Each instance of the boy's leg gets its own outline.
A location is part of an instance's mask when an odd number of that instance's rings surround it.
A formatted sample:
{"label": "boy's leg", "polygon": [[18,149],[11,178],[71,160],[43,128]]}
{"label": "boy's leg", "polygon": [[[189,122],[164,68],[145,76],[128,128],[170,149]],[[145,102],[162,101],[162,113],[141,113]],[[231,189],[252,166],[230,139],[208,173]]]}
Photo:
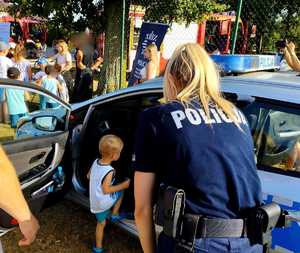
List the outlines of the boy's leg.
{"label": "boy's leg", "polygon": [[96,233],[96,246],[98,249],[102,249],[103,247],[103,243],[104,229],[106,224],[106,220],[105,220],[100,223],[101,222],[97,222]]}
{"label": "boy's leg", "polygon": [[2,105],[3,120],[3,123],[8,123],[9,121],[8,107],[6,102],[3,102]]}
{"label": "boy's leg", "polygon": [[119,214],[119,210],[121,206],[123,200],[124,194],[123,192],[122,192],[117,193],[121,195],[118,196],[118,198],[112,209],[112,215],[117,215]]}

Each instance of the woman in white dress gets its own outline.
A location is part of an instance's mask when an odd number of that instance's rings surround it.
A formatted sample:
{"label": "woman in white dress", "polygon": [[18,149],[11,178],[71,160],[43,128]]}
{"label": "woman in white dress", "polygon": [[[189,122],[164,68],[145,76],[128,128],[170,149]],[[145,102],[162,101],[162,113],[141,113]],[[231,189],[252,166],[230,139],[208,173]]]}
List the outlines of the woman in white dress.
{"label": "woman in white dress", "polygon": [[156,78],[159,74],[159,63],[158,50],[156,45],[155,44],[151,44],[147,46],[144,51],[144,57],[149,61],[141,71],[140,73],[141,77],[140,79],[140,83],[144,82],[144,81]]}
{"label": "woman in white dress", "polygon": [[65,81],[68,88],[69,94],[72,95],[72,94],[74,83],[71,72],[70,71],[72,67],[72,57],[67,44],[64,40],[59,40],[56,45],[56,50],[57,48],[58,53],[50,58],[50,60],[55,60],[55,64],[57,64],[61,66],[61,73]]}

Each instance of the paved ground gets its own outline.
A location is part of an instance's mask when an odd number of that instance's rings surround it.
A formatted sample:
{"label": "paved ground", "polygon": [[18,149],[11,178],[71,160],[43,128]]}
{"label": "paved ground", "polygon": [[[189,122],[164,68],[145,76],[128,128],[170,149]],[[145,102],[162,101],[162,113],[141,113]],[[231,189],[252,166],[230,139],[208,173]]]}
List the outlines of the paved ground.
{"label": "paved ground", "polygon": [[[9,233],[2,238],[2,242],[5,253],[71,253],[85,253],[91,252],[90,248],[94,241],[95,218],[86,210],[76,205],[69,201],[65,201],[43,211],[38,218],[39,218],[41,229],[37,238],[36,242],[27,248],[20,249],[16,243],[20,238],[20,232],[17,230]],[[133,238],[115,226],[108,226],[106,231],[105,240],[105,244],[107,249],[106,253],[138,253],[142,252],[137,239]]]}

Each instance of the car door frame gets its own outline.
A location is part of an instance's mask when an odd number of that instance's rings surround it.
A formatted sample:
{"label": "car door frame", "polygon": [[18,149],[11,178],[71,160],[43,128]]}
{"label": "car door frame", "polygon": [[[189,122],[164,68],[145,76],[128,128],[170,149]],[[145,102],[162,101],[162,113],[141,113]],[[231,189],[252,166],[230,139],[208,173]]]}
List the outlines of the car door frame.
{"label": "car door frame", "polygon": [[[0,79],[0,88],[6,89],[10,88],[14,89],[15,88],[21,88],[25,91],[30,92],[37,94],[42,95],[53,100],[60,105],[66,110],[66,116],[65,127],[63,131],[59,133],[55,132],[50,134],[46,136],[36,136],[32,138],[31,137],[24,139],[15,140],[2,143],[4,149],[12,151],[13,148],[22,142],[31,141],[42,139],[46,139],[50,137],[61,135],[66,135],[68,131],[69,119],[71,111],[71,106],[47,90],[32,83],[28,83],[16,80],[6,79]],[[57,142],[55,145],[55,149],[52,162],[47,169],[46,172],[37,177],[33,180],[23,183],[21,181],[21,188],[24,189],[33,184],[34,184],[48,175],[53,172],[58,164],[54,162],[57,157],[59,148]]]}
{"label": "car door frame", "polygon": [[[102,104],[111,102],[115,100],[123,99],[124,98],[133,96],[149,94],[154,93],[161,93],[163,96],[163,91],[162,87],[140,88],[136,89],[125,90],[127,89],[117,91],[117,92],[106,94],[97,98],[99,99],[92,99],[92,101],[87,101],[90,102],[89,108],[82,124],[74,128],[71,139],[72,146],[72,150],[76,150],[77,153],[81,150],[76,148],[80,147],[80,139],[84,136],[87,125],[92,113],[96,107]],[[72,181],[75,191],[81,194],[85,193],[85,188],[81,184],[77,177],[76,170],[76,162],[75,160],[78,154],[72,154],[73,159],[72,166],[73,172]],[[77,147],[73,148],[74,143]],[[83,103],[82,107],[87,105]],[[82,108],[80,107],[75,109]]]}

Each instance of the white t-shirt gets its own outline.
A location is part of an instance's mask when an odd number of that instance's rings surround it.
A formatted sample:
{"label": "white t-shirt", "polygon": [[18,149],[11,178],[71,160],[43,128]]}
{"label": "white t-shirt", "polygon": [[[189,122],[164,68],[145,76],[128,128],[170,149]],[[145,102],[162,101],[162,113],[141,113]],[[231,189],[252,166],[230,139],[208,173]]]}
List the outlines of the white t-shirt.
{"label": "white t-shirt", "polygon": [[67,53],[62,55],[62,54],[59,53],[54,56],[53,59],[57,61],[55,62],[63,67],[61,68],[64,68],[66,66],[67,62],[72,62],[72,57],[70,53],[68,51]]}
{"label": "white t-shirt", "polygon": [[28,82],[30,81],[29,79],[28,70],[31,66],[30,62],[28,60],[24,59],[18,62],[13,61],[14,67],[18,68],[21,74],[21,80],[26,81],[24,82]]}
{"label": "white t-shirt", "polygon": [[0,78],[7,78],[7,72],[8,68],[12,67],[13,65],[13,63],[8,57],[4,56],[0,56]]}
{"label": "white t-shirt", "polygon": [[47,74],[43,71],[41,70],[39,71],[35,74],[33,76],[33,80],[40,80],[42,78],[47,76]]}
{"label": "white t-shirt", "polygon": [[106,175],[110,172],[114,171],[113,167],[109,165],[103,165],[99,164],[98,159],[96,159],[93,164],[91,168],[90,179],[90,183],[89,187],[90,193],[90,209],[92,213],[97,213],[105,211],[110,209],[114,204],[116,200],[116,199],[113,194],[104,194],[102,188],[102,182]]}

